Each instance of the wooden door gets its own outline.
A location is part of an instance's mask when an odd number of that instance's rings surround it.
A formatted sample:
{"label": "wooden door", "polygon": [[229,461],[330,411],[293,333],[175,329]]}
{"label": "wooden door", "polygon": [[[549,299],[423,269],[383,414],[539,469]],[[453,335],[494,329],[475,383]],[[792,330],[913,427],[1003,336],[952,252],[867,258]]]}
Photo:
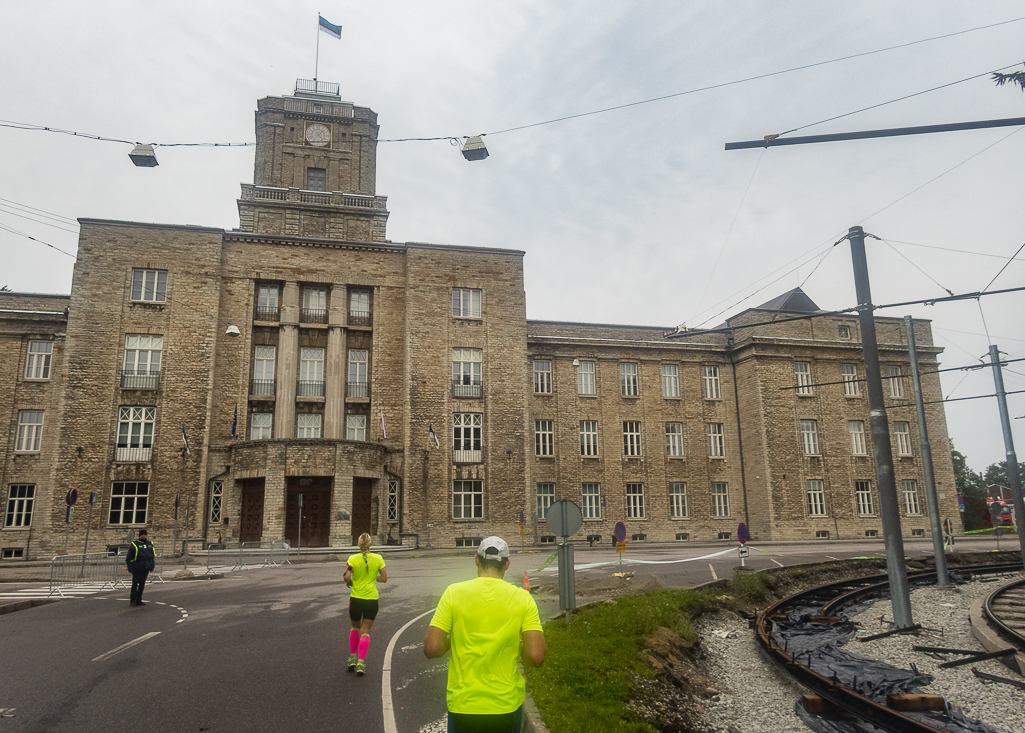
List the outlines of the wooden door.
{"label": "wooden door", "polygon": [[373,479],[353,477],[352,511],[351,515],[352,519],[352,544],[356,546],[359,536],[363,533],[371,533],[371,506]]}
{"label": "wooden door", "polygon": [[[328,477],[293,477],[288,479],[288,488],[286,504],[286,537],[293,547],[298,546],[301,540],[301,547],[324,547],[329,546],[331,494],[332,479]],[[300,494],[303,498],[303,505],[300,513],[299,502]],[[301,539],[299,531],[301,526]]]}
{"label": "wooden door", "polygon": [[239,538],[240,542],[258,542],[262,539],[264,504],[264,478],[248,479],[243,480],[241,504]]}

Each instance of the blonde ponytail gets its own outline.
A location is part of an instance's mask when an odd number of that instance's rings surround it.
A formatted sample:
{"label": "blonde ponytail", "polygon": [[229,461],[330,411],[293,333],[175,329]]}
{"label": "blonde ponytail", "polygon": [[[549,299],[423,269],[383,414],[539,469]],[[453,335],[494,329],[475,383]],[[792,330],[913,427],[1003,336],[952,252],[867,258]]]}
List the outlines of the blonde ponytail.
{"label": "blonde ponytail", "polygon": [[363,532],[358,539],[358,547],[363,555],[366,567],[369,571],[369,563],[368,554],[371,547],[371,538],[369,534]]}

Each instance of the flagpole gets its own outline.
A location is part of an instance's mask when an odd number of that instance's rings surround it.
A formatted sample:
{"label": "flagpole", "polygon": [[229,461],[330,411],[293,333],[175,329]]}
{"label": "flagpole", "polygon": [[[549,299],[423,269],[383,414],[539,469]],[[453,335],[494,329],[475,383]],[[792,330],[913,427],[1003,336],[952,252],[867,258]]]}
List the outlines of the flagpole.
{"label": "flagpole", "polygon": [[316,35],[317,35],[316,46],[315,68],[314,81],[316,87],[317,76],[319,69],[319,47],[320,25],[320,15],[318,12],[318,19]]}

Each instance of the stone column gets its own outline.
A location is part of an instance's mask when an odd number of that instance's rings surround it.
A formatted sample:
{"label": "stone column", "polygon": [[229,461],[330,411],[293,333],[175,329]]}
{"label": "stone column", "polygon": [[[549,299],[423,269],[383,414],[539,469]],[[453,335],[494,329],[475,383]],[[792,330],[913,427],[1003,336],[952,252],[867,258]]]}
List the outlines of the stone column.
{"label": "stone column", "polygon": [[267,451],[267,458],[264,491],[264,505],[262,541],[285,539],[286,501],[287,482],[286,475],[286,446],[278,445]]}
{"label": "stone column", "polygon": [[344,438],[344,401],[346,390],[346,382],[345,331],[340,327],[332,325],[329,327],[325,369],[326,392],[324,436],[329,439],[337,439]]}
{"label": "stone column", "polygon": [[298,361],[299,357],[298,336],[299,308],[299,289],[297,283],[291,282],[285,284],[283,289],[276,371],[277,385],[275,411],[274,438],[279,439],[295,439],[296,431],[295,421],[296,385],[298,377]]}

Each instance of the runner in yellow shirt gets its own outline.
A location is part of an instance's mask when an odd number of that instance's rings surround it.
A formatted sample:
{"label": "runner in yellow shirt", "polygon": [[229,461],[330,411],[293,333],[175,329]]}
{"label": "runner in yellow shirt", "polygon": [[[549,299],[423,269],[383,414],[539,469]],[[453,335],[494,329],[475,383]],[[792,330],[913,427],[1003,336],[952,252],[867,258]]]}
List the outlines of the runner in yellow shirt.
{"label": "runner in yellow shirt", "polygon": [[347,586],[351,588],[349,607],[349,613],[352,626],[349,639],[350,652],[347,670],[361,676],[365,675],[365,659],[369,646],[370,638],[369,633],[379,609],[377,582],[387,583],[387,575],[384,558],[380,554],[370,552],[371,538],[369,534],[364,533],[357,539],[360,552],[349,557],[343,578]]}
{"label": "runner in yellow shirt", "polygon": [[489,537],[482,541],[475,556],[477,579],[449,585],[440,600],[425,637],[424,651],[427,658],[439,658],[451,649],[447,687],[448,733],[519,733],[522,721],[522,708],[525,698],[525,683],[517,667],[517,659],[534,668],[543,665],[546,647],[536,603],[527,591],[503,581],[510,564],[508,544],[499,537]]}

